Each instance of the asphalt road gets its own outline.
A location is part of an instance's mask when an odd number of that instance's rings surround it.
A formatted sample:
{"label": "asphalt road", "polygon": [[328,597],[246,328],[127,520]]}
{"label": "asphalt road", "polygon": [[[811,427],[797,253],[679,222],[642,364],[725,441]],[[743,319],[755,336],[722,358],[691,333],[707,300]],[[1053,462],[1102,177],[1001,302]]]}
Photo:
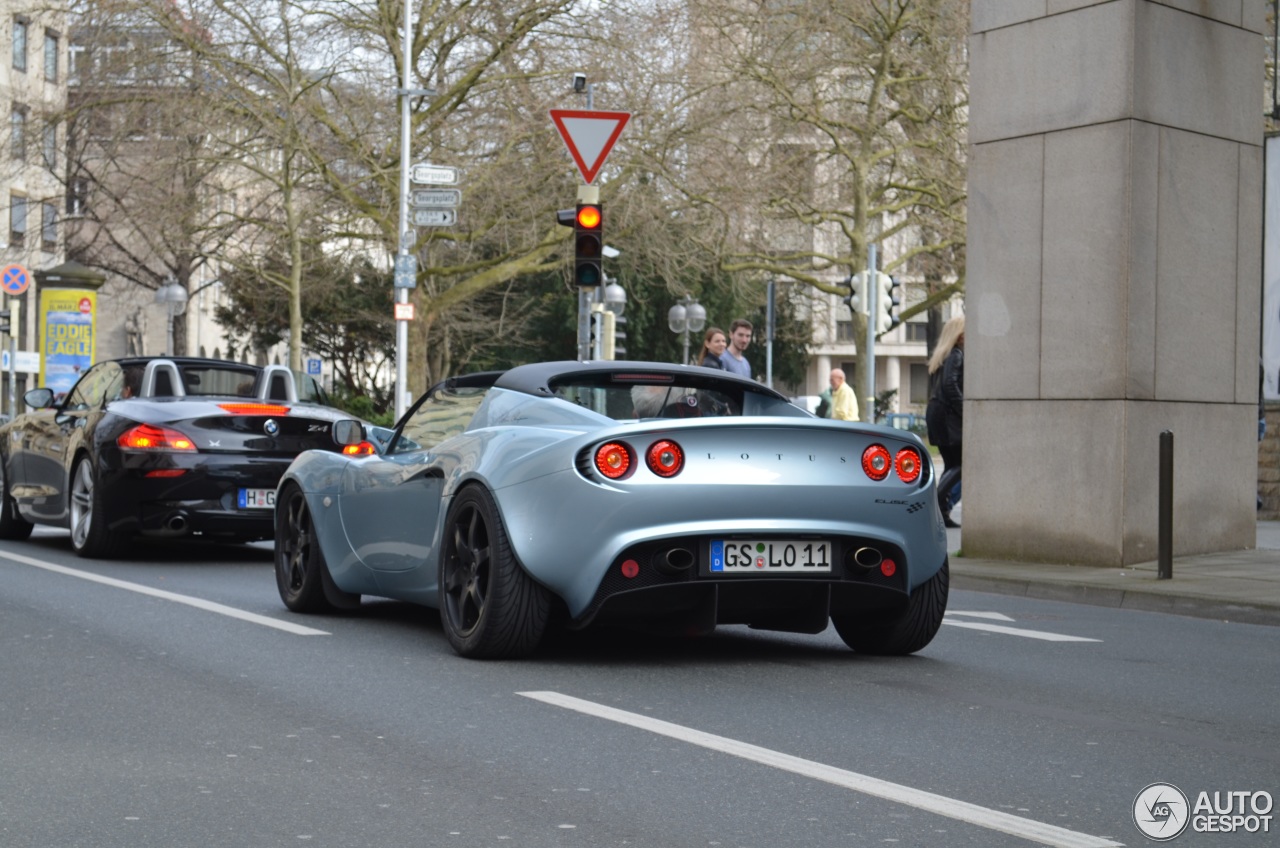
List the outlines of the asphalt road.
{"label": "asphalt road", "polygon": [[[658,846],[980,846],[1145,844],[1131,813],[1136,795],[1152,782],[1172,782],[1195,803],[1199,792],[1280,792],[1280,629],[977,593],[953,592],[947,624],[926,651],[907,659],[865,658],[848,651],[831,630],[814,638],[725,627],[712,637],[684,641],[602,631],[556,638],[537,658],[516,662],[475,662],[453,656],[432,611],[376,600],[352,617],[319,618],[290,615],[278,601],[267,547],[143,547],[133,562],[93,562],[72,557],[64,534],[39,529],[29,543],[0,543],[0,846]],[[1270,833],[1182,833],[1172,845],[1275,845]]]}

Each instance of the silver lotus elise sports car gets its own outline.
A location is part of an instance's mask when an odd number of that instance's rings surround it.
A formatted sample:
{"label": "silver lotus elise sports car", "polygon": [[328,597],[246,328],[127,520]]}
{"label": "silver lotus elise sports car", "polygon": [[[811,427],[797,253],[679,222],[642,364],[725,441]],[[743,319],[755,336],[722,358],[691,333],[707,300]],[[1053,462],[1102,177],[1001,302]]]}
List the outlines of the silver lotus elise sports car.
{"label": "silver lotus elise sports car", "polygon": [[354,608],[365,593],[439,608],[444,632],[455,651],[467,657],[512,657],[533,652],[548,627],[612,623],[683,633],[704,633],[723,623],[816,635],[831,623],[852,650],[875,654],[910,654],[927,646],[943,621],[948,594],[946,538],[928,452],[916,436],[900,429],[816,418],[762,385],[712,369],[647,362],[555,362],[452,378],[431,388],[390,431],[339,421],[333,437],[357,452],[306,451],[291,464],[276,492],[275,566],[280,595],[290,610],[310,613]]}

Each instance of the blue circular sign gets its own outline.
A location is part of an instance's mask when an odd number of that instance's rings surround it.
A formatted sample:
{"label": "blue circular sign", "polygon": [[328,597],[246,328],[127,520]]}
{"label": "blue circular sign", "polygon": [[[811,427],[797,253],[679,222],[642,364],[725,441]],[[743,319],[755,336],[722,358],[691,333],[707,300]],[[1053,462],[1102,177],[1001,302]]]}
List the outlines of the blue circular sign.
{"label": "blue circular sign", "polygon": [[28,289],[30,282],[30,275],[26,268],[17,264],[11,264],[0,269],[0,289],[10,295],[21,295]]}

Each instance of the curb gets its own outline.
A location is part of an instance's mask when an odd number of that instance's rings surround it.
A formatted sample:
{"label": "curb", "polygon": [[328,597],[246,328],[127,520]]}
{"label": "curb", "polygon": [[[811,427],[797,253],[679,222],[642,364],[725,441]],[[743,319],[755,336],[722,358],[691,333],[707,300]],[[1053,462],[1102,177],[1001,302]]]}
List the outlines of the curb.
{"label": "curb", "polygon": [[1280,627],[1280,607],[1251,605],[1221,599],[1102,587],[1084,584],[1031,580],[1019,578],[957,573],[954,561],[949,583],[953,589],[1019,596],[1040,600],[1058,601],[1105,607],[1155,612],[1231,622]]}

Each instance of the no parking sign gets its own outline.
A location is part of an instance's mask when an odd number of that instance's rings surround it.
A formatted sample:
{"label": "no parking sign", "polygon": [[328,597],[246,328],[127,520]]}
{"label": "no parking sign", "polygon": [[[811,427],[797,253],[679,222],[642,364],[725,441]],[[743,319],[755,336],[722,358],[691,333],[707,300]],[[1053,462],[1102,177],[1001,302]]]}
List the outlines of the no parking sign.
{"label": "no parking sign", "polygon": [[17,264],[9,264],[0,269],[0,289],[11,296],[19,296],[26,292],[30,284],[30,274],[24,266]]}

